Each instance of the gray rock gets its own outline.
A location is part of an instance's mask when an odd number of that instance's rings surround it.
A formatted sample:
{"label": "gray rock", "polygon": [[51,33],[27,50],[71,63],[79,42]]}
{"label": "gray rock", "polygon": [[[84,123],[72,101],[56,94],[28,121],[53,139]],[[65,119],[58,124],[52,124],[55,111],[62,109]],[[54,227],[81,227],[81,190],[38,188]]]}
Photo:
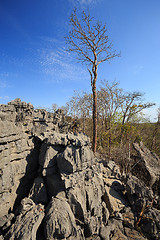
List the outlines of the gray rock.
{"label": "gray rock", "polygon": [[36,240],[36,234],[39,227],[44,217],[44,209],[43,205],[40,204],[36,205],[34,203],[31,199],[27,198],[24,198],[21,203],[21,208],[22,206],[20,213],[16,218],[16,220],[15,222],[7,233],[4,238],[6,240],[11,239],[9,240],[13,240],[15,239],[20,240],[24,239],[24,240],[28,239],[32,240]]}
{"label": "gray rock", "polygon": [[15,214],[12,213],[8,214],[0,218],[0,229],[1,227],[3,231],[7,229],[7,228],[11,226],[11,221],[13,220],[14,216],[14,215]]}
{"label": "gray rock", "polygon": [[135,218],[133,213],[130,207],[129,208],[125,208],[123,214],[122,212],[123,221],[123,225],[126,227],[133,229],[135,224]]}
{"label": "gray rock", "polygon": [[65,195],[65,191],[64,184],[59,174],[54,174],[52,175],[47,175],[45,179],[46,179],[47,192],[48,194],[49,199],[53,198],[51,197],[54,196],[58,196],[56,195],[63,192],[63,195]]}
{"label": "gray rock", "polygon": [[113,178],[120,179],[121,177],[121,173],[119,168],[117,164],[113,161],[109,161],[108,163],[105,163],[105,171],[106,175],[105,177],[109,178]]}
{"label": "gray rock", "polygon": [[57,158],[57,165],[60,172],[72,173],[78,171],[82,171],[80,170],[85,169],[90,166],[94,163],[94,157],[92,151],[88,148],[90,147],[77,147],[72,145],[68,145],[64,151],[65,152],[60,153]]}
{"label": "gray rock", "polygon": [[[141,179],[147,184],[150,186],[152,186],[158,179],[159,181],[160,175],[160,160],[158,156],[154,153],[153,153],[146,148],[142,142],[139,143],[141,144],[135,143],[133,145],[135,150],[137,151],[140,158],[136,165],[135,164],[135,168],[141,169],[141,174],[137,174],[139,175],[137,176]],[[136,172],[138,173],[138,171]]]}
{"label": "gray rock", "polygon": [[64,133],[59,134],[61,133],[55,131],[50,137],[49,135],[48,141],[50,144],[55,146],[58,145],[66,146],[69,145],[69,140],[68,142],[67,134],[62,134]]}
{"label": "gray rock", "polygon": [[132,240],[136,240],[134,239],[139,240],[145,240],[146,238],[141,235],[143,234],[141,234],[137,231],[135,229],[129,228],[125,228],[125,234],[127,237],[127,239]]}
{"label": "gray rock", "polygon": [[132,207],[132,210],[136,212],[140,212],[144,204],[148,201],[148,202],[152,202],[153,198],[153,193],[151,189],[144,185],[144,183],[140,181],[137,177],[130,175],[129,175],[127,179],[126,186],[126,195],[128,200]]}
{"label": "gray rock", "polygon": [[99,231],[100,226],[104,223],[105,224],[107,223],[109,216],[109,212],[107,208],[106,209],[106,204],[102,201],[102,197],[104,193],[104,185],[102,177],[97,167],[97,171],[93,171],[92,167],[91,169],[85,170],[75,173],[68,175],[62,175],[62,178],[64,182],[65,187],[67,190],[67,198],[73,212],[75,216],[78,221],[82,222],[85,227],[85,233],[86,237],[97,235]]}
{"label": "gray rock", "polygon": [[35,178],[34,182],[29,194],[29,198],[31,198],[34,202],[34,203],[38,204],[36,203],[40,203],[44,204],[48,202],[47,192],[46,187],[44,181],[42,177],[38,177],[36,178]]}
{"label": "gray rock", "polygon": [[103,240],[116,240],[120,239],[124,240],[128,240],[128,238],[123,234],[121,230],[122,230],[123,226],[122,228],[122,222],[117,221],[113,219],[111,219],[108,223],[108,225],[106,226],[102,226],[100,230],[100,235],[102,239]]}
{"label": "gray rock", "polygon": [[43,169],[42,171],[42,175],[45,176],[55,174],[57,172],[57,168],[56,163],[57,165],[56,156],[58,153],[58,152],[54,147],[50,146],[49,146],[45,143],[44,143],[41,148],[41,154],[40,152],[39,162]]}
{"label": "gray rock", "polygon": [[44,221],[44,227],[46,240],[63,239],[65,239],[71,237],[71,236],[76,239],[85,239],[83,238],[79,238],[79,233],[76,226],[76,221],[74,216],[69,205],[64,199],[52,198],[52,199],[48,206],[46,210],[46,215]]}
{"label": "gray rock", "polygon": [[113,215],[117,212],[120,212],[123,208],[124,210],[125,206],[128,206],[128,203],[123,195],[119,193],[112,188],[110,188],[106,186],[105,187],[105,193],[103,197],[103,199],[106,204],[107,208],[108,208],[111,215]]}
{"label": "gray rock", "polygon": [[144,212],[144,214],[140,222],[139,226],[141,230],[147,237],[151,237],[151,239],[160,239],[160,211],[152,207],[149,207],[149,205],[147,206]]}
{"label": "gray rock", "polygon": [[[70,240],[94,239],[96,240],[105,239],[109,240],[122,239],[145,239],[134,229],[144,204],[150,204],[154,198],[153,205],[145,210],[138,226],[143,232],[149,240],[159,239],[160,224],[159,207],[159,185],[160,180],[159,169],[159,161],[157,157],[146,149],[143,145],[135,145],[139,154],[140,163],[139,167],[145,174],[142,179],[140,170],[139,179],[133,175],[127,176],[121,173],[119,168],[114,161],[107,162],[96,159],[91,149],[89,138],[83,134],[73,134],[68,131],[72,127],[65,122],[63,112],[60,110],[54,113],[49,113],[44,109],[34,109],[30,103],[22,102],[19,98],[6,105],[0,105],[0,237],[7,239],[22,239],[53,240],[57,239]],[[49,201],[46,211],[41,203],[46,205]],[[21,208],[17,207],[21,201]]]}

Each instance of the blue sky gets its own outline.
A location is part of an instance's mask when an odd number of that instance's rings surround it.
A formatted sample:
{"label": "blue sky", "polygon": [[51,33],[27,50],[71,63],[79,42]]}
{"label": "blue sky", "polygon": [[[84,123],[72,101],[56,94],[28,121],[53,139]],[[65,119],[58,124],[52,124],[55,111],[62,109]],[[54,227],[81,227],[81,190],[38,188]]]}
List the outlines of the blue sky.
{"label": "blue sky", "polygon": [[75,5],[79,11],[90,9],[91,14],[95,19],[107,24],[108,34],[113,41],[114,47],[117,51],[121,51],[121,58],[114,59],[111,63],[103,63],[99,66],[98,81],[105,79],[111,82],[115,80],[119,81],[122,88],[127,91],[140,91],[145,93],[145,100],[149,102],[154,102],[158,105],[154,108],[146,112],[152,116],[151,119],[156,118],[156,108],[160,107],[160,102],[159,98],[160,94],[160,0],[154,0],[88,0],[0,0],[0,103],[6,103],[18,97],[23,101],[30,102],[35,106],[50,107],[54,102],[60,106],[65,104],[73,94],[74,90],[80,90],[91,91],[90,82],[90,78],[85,66],[77,63],[74,57],[66,52],[66,47],[64,37],[69,32],[69,17]]}

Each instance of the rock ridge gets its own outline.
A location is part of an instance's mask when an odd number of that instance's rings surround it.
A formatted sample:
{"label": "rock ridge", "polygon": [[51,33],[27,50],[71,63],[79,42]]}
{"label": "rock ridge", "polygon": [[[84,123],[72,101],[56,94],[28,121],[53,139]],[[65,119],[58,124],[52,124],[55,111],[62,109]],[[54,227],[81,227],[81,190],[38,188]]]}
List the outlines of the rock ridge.
{"label": "rock ridge", "polygon": [[[96,158],[92,152],[89,138],[82,133],[72,134],[71,127],[66,121],[62,110],[51,113],[43,109],[34,109],[32,104],[23,102],[18,98],[5,105],[0,104],[0,239],[24,239],[41,240],[45,239],[50,240],[62,239],[67,240],[78,240],[93,239],[97,240],[134,239],[147,239],[151,240],[160,239],[160,161],[158,157],[153,154],[141,143],[139,145],[135,144],[135,148],[138,153],[138,160],[134,169],[131,173],[126,174],[122,173],[114,161],[106,161]],[[143,176],[138,172],[138,168],[142,170]]]}

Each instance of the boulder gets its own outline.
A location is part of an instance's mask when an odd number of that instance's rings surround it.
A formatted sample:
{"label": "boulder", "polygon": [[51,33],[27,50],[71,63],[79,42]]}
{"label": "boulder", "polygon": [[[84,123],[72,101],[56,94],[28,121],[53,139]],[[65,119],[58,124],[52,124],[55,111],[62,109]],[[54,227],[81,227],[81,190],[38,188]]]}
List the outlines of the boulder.
{"label": "boulder", "polygon": [[16,218],[16,220],[7,233],[4,238],[6,240],[10,239],[11,240],[17,239],[18,240],[25,240],[27,239],[32,240],[36,240],[36,234],[39,227],[43,219],[45,214],[44,212],[44,208],[41,204],[35,205],[33,201],[32,200],[28,198],[24,198],[21,203],[21,209],[19,214]]}
{"label": "boulder", "polygon": [[44,225],[45,237],[47,240],[64,239],[71,239],[71,237],[74,239],[81,240],[79,239],[84,239],[82,231],[80,235],[78,228],[77,230],[76,221],[76,220],[73,214],[69,205],[66,200],[67,199],[62,199],[54,198],[54,196],[46,209],[46,215],[44,221]]}
{"label": "boulder", "polygon": [[72,145],[68,145],[64,151],[65,152],[60,153],[57,158],[57,165],[60,172],[72,173],[78,171],[82,171],[80,170],[85,169],[93,164],[94,158],[93,154],[89,147],[80,147]]}
{"label": "boulder", "polygon": [[125,228],[125,234],[127,237],[127,239],[132,240],[136,240],[134,239],[139,240],[146,240],[145,236],[144,238],[143,235],[134,229],[132,228]]}
{"label": "boulder", "polygon": [[140,144],[136,143],[133,144],[134,148],[137,152],[139,156],[139,158],[135,164],[135,170],[138,175],[138,177],[144,181],[148,186],[152,186],[156,181],[160,179],[160,160],[158,156],[154,153],[153,153],[148,149],[145,146],[141,141]]}
{"label": "boulder", "polygon": [[64,182],[64,186],[66,190],[66,196],[71,207],[72,211],[76,218],[80,224],[82,221],[85,231],[85,236],[87,237],[97,235],[102,224],[106,224],[108,220],[109,216],[109,212],[102,198],[104,194],[104,183],[100,171],[99,167],[92,166],[88,169],[79,172],[75,172],[68,175],[66,174],[61,174],[62,179]]}
{"label": "boulder", "polygon": [[33,200],[35,204],[36,202],[36,204],[39,203],[46,204],[48,201],[47,191],[44,181],[42,177],[38,177],[34,179],[34,182],[29,194],[29,198]]}
{"label": "boulder", "polygon": [[124,240],[128,240],[128,238],[124,235],[122,231],[124,230],[122,230],[123,228],[122,223],[123,222],[112,219],[110,219],[108,222],[107,226],[102,226],[100,230],[100,233],[101,239],[106,240],[120,240],[118,239]]}
{"label": "boulder", "polygon": [[14,220],[14,215],[15,214],[11,213],[9,214],[8,214],[0,218],[0,228],[4,231],[10,227],[12,223],[13,218]]}
{"label": "boulder", "polygon": [[152,189],[148,188],[150,187],[145,186],[143,182],[138,179],[137,177],[130,175],[129,175],[126,180],[126,195],[129,202],[131,206],[133,211],[135,212],[139,212],[143,209],[142,208],[146,202],[150,202],[151,203],[154,197]]}
{"label": "boulder", "polygon": [[160,211],[156,209],[150,205],[146,205],[146,207],[144,211],[144,213],[141,220],[139,224],[139,227],[144,234],[149,238],[150,236],[153,239],[160,239]]}

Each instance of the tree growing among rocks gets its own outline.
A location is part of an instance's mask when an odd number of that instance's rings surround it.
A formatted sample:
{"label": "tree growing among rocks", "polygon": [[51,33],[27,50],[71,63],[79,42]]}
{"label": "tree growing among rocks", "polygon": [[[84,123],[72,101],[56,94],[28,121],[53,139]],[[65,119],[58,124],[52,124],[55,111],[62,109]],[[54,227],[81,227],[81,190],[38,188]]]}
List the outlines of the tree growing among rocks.
{"label": "tree growing among rocks", "polygon": [[90,75],[92,91],[93,95],[93,149],[94,153],[96,152],[97,142],[97,92],[96,85],[98,73],[98,66],[102,63],[110,60],[121,55],[112,49],[113,45],[108,36],[107,31],[106,24],[103,24],[98,21],[95,24],[93,16],[92,18],[89,13],[82,12],[81,18],[78,17],[76,8],[71,15],[70,20],[71,30],[66,38],[66,43],[68,44],[69,48],[68,47],[69,52],[75,52],[77,56],[78,61],[86,64],[88,71]]}

